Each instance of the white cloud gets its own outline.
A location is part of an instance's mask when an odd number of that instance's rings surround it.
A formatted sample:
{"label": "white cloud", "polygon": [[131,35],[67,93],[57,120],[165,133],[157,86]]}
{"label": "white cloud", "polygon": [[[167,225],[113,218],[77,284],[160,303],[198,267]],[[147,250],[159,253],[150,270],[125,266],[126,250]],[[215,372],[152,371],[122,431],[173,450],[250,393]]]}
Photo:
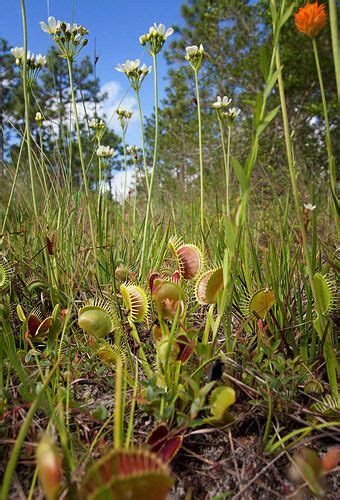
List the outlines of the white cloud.
{"label": "white cloud", "polygon": [[[125,174],[124,170],[120,171],[116,171],[113,176],[112,183],[112,194],[116,199],[121,200],[124,198],[124,192]],[[128,193],[131,188],[133,188],[134,179],[133,170],[128,168],[127,173],[127,182],[126,195],[128,198]]]}
{"label": "white cloud", "polygon": [[116,109],[121,106],[133,112],[129,125],[131,128],[138,119],[137,101],[135,97],[126,92],[126,90],[122,89],[119,83],[113,80],[112,80],[105,83],[101,88],[101,94],[107,93],[107,98],[99,104],[99,115],[106,116],[106,120],[109,121],[110,128],[114,129],[117,133],[121,132],[118,120],[114,115]]}

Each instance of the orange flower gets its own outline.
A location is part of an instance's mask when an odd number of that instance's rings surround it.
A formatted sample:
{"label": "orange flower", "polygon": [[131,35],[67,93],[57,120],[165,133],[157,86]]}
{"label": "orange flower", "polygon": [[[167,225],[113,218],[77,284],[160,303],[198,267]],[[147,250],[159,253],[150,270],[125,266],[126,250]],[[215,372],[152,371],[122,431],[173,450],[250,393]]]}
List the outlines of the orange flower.
{"label": "orange flower", "polygon": [[311,37],[315,37],[325,25],[327,16],[325,9],[325,4],[318,5],[318,1],[314,3],[308,3],[303,7],[301,7],[295,15],[295,23],[297,30]]}

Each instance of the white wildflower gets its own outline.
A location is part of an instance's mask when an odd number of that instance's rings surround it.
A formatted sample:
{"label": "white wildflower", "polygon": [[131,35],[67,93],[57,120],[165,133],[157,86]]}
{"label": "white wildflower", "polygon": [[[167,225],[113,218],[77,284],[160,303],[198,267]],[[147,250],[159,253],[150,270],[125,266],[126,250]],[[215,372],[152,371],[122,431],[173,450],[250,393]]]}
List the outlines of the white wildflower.
{"label": "white wildflower", "polygon": [[194,70],[198,71],[201,68],[205,54],[204,48],[202,44],[198,45],[200,46],[195,45],[186,47],[186,52],[185,59],[187,60]]}
{"label": "white wildflower", "polygon": [[222,99],[220,96],[217,96],[217,100],[212,105],[213,108],[216,109],[226,108],[231,103],[232,99],[230,99],[226,96],[225,95]]}
{"label": "white wildflower", "polygon": [[41,113],[40,112],[36,112],[35,119],[35,121],[39,124],[41,124],[43,120],[43,117]]}
{"label": "white wildflower", "polygon": [[23,47],[14,47],[16,48],[12,48],[11,51],[12,55],[17,59],[19,59],[23,58],[24,51]]}
{"label": "white wildflower", "polygon": [[41,54],[37,54],[36,57],[36,64],[40,66],[45,66],[47,61],[46,58],[46,56],[44,56]]}
{"label": "white wildflower", "polygon": [[103,121],[96,118],[92,118],[89,122],[89,127],[95,130],[97,130],[105,128],[105,124]]}
{"label": "white wildflower", "polygon": [[45,22],[41,21],[40,24],[41,27],[44,32],[51,34],[55,34],[60,25],[60,21],[57,22],[55,18],[52,16],[51,15],[48,19],[47,25]]}
{"label": "white wildflower", "polygon": [[129,75],[137,70],[140,64],[140,60],[138,59],[134,60],[126,60],[126,62],[121,64],[119,64],[116,66],[116,70],[120,72],[124,72],[127,75]]}
{"label": "white wildflower", "polygon": [[313,205],[310,203],[306,204],[304,204],[304,206],[305,210],[310,211],[314,211],[316,209],[316,205]]}
{"label": "white wildflower", "polygon": [[110,158],[114,156],[115,155],[115,151],[114,148],[110,148],[109,146],[104,146],[102,145],[97,147],[96,153],[98,157],[106,158]]}
{"label": "white wildflower", "polygon": [[172,35],[174,31],[172,27],[165,29],[164,24],[160,23],[161,24],[154,23],[154,25],[150,27],[148,33],[140,36],[139,39],[141,45],[146,46],[150,54],[157,54],[162,48],[165,42],[170,35]]}
{"label": "white wildflower", "polygon": [[117,71],[125,73],[130,83],[132,88],[137,92],[138,92],[144,79],[151,72],[152,66],[147,67],[144,63],[141,67],[140,64],[140,59],[134,60],[127,60],[125,63],[119,64],[115,67]]}
{"label": "white wildflower", "polygon": [[233,123],[233,122],[237,117],[240,113],[242,111],[238,108],[237,108],[234,107],[229,109],[225,112],[223,112],[223,116],[227,119],[230,125]]}

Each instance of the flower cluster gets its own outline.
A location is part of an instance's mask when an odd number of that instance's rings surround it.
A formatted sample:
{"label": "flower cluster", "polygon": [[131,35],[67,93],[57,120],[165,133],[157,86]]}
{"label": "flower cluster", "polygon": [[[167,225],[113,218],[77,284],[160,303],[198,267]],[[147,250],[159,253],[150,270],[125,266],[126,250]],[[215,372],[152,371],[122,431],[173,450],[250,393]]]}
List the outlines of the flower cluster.
{"label": "flower cluster", "polygon": [[115,151],[114,148],[111,148],[108,146],[99,145],[96,151],[97,156],[103,158],[107,158],[105,159],[111,158],[115,155]]}
{"label": "flower cluster", "polygon": [[235,107],[227,109],[232,100],[226,96],[221,97],[217,96],[216,102],[212,103],[212,108],[215,109],[219,117],[221,118],[221,117],[227,120],[228,126],[231,126],[234,121],[241,111]]}
{"label": "flower cluster", "polygon": [[194,70],[197,71],[201,68],[203,61],[204,57],[206,54],[204,50],[204,48],[202,44],[201,43],[199,47],[195,45],[186,47],[186,53],[185,58],[189,63]]}
{"label": "flower cluster", "polygon": [[219,96],[217,96],[217,100],[212,104],[212,107],[217,110],[221,109],[226,108],[228,107],[232,100],[225,96],[222,98]]}
{"label": "flower cluster", "polygon": [[137,160],[140,149],[139,150],[138,146],[132,145],[128,145],[126,149],[127,153],[134,159],[135,162]]}
{"label": "flower cluster", "polygon": [[36,112],[35,119],[36,122],[39,127],[41,127],[43,123],[43,117],[41,113],[40,112]]}
{"label": "flower cluster", "polygon": [[116,110],[116,113],[120,122],[122,129],[125,133],[128,123],[132,116],[132,112],[121,107]]}
{"label": "flower cluster", "polygon": [[237,108],[233,107],[222,113],[222,116],[227,119],[228,125],[231,126],[236,118],[240,114],[241,110]]}
{"label": "flower cluster", "polygon": [[117,71],[125,73],[130,83],[132,88],[137,92],[138,92],[144,79],[151,72],[152,66],[147,67],[144,63],[141,67],[140,65],[140,61],[141,60],[137,59],[133,61],[128,59],[125,63],[119,64],[115,67]]}
{"label": "flower cluster", "polygon": [[[26,61],[27,65],[27,69],[28,83],[33,84],[37,76],[40,71],[46,64],[46,56],[39,54],[36,55],[27,50]],[[23,69],[24,55],[24,51],[23,47],[16,47],[11,49],[11,53],[15,58],[16,65],[20,67],[21,71]]]}
{"label": "flower cluster", "polygon": [[148,33],[140,36],[139,40],[141,45],[145,46],[151,55],[155,55],[160,52],[165,42],[169,36],[173,34],[174,28],[170,27],[166,30],[164,24],[158,24],[154,23],[154,26],[150,27]]}
{"label": "flower cluster", "polygon": [[89,127],[96,131],[101,130],[102,130],[105,128],[105,124],[103,120],[100,120],[96,118],[92,118],[89,123]]}
{"label": "flower cluster", "polygon": [[295,23],[297,30],[306,35],[312,38],[317,36],[326,23],[327,16],[325,8],[325,4],[318,5],[318,1],[314,3],[308,3],[303,7],[301,7],[295,15]]}
{"label": "flower cluster", "polygon": [[44,32],[51,34],[55,42],[58,46],[61,52],[61,56],[65,58],[72,59],[76,57],[82,48],[87,44],[88,40],[85,35],[88,35],[88,31],[84,26],[75,24],[76,23],[71,24],[63,21],[58,21],[52,16],[48,18],[48,23],[40,22],[40,26]]}
{"label": "flower cluster", "polygon": [[316,209],[316,205],[312,205],[311,203],[306,203],[308,204],[304,204],[304,206],[305,210],[313,212],[311,211],[314,211]]}

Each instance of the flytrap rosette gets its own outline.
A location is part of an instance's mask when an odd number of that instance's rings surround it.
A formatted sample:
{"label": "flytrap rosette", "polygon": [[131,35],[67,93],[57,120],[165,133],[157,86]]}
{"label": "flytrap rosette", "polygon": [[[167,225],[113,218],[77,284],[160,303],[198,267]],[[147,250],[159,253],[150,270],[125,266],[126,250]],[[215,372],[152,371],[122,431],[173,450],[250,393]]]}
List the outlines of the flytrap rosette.
{"label": "flytrap rosette", "polygon": [[179,238],[171,237],[168,243],[168,248],[174,257],[176,261],[177,268],[180,274],[180,277],[188,280],[196,278],[201,271],[203,267],[204,261],[202,253],[198,247],[192,244],[181,244],[181,239]]}
{"label": "flytrap rosette", "polygon": [[135,285],[131,283],[125,283],[120,286],[120,292],[122,296],[124,304],[127,310],[127,314],[128,320],[134,323],[140,323],[144,321],[147,315],[148,311],[148,299],[145,291],[139,286]]}
{"label": "flytrap rosette", "polygon": [[86,499],[106,500],[108,497],[117,500],[154,498],[158,500],[165,499],[170,490],[173,483],[168,466],[163,460],[153,453],[147,450],[129,449],[131,450],[113,450],[97,461],[89,468],[80,487],[80,495]]}
{"label": "flytrap rosette", "polygon": [[104,299],[92,299],[80,309],[78,313],[78,326],[87,333],[97,338],[101,338],[111,333],[115,330],[117,323],[116,313],[113,305],[111,305],[109,301]]}
{"label": "flytrap rosette", "polygon": [[217,301],[219,293],[223,288],[223,269],[220,267],[213,269],[209,270],[202,274],[198,279],[196,283],[195,291],[195,295],[198,302],[202,305],[211,304],[215,304]]}

